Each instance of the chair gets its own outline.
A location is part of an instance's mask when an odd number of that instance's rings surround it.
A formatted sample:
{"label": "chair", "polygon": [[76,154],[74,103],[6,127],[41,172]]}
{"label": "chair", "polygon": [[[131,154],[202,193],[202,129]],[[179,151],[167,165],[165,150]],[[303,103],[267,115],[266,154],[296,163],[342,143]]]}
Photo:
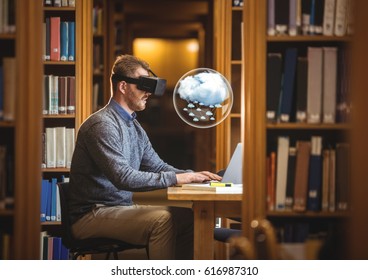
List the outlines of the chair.
{"label": "chair", "polygon": [[113,254],[114,259],[118,259],[118,252],[130,249],[140,249],[145,248],[149,258],[148,250],[148,246],[144,245],[139,245],[127,243],[120,240],[113,239],[107,238],[97,238],[75,239],[72,234],[67,201],[68,199],[68,191],[69,183],[64,182],[62,183],[58,183],[60,199],[61,210],[62,240],[64,246],[68,249],[72,259],[76,259],[80,256],[91,254],[97,254],[101,253],[106,254],[106,259],[109,259],[111,254]]}

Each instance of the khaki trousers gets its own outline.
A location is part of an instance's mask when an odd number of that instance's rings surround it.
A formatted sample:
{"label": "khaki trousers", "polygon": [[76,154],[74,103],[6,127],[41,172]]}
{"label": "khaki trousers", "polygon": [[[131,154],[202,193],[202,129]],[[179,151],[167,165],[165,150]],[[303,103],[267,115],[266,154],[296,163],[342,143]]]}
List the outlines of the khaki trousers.
{"label": "khaki trousers", "polygon": [[193,259],[193,211],[189,208],[162,206],[134,205],[130,206],[111,206],[97,205],[92,211],[84,216],[72,225],[72,230],[75,238],[79,239],[97,237],[101,237],[118,239],[130,243],[140,245],[148,245],[149,255],[150,259]]}

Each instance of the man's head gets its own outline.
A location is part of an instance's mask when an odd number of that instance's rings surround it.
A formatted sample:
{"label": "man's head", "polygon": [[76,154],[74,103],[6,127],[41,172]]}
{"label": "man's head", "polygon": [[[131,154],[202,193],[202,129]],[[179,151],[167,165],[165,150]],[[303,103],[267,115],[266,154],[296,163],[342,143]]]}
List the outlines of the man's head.
{"label": "man's head", "polygon": [[113,98],[120,104],[130,113],[137,111],[141,111],[145,109],[146,105],[146,101],[151,94],[146,91],[138,89],[136,84],[132,83],[122,80],[113,78],[114,73],[115,75],[138,79],[141,76],[149,76],[149,64],[146,62],[138,58],[131,55],[120,55],[116,60],[113,66],[111,76],[111,89]]}

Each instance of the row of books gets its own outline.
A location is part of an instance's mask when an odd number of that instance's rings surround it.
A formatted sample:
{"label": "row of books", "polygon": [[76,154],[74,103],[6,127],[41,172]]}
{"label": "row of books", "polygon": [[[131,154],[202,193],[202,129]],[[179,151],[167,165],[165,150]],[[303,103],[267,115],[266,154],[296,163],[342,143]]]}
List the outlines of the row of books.
{"label": "row of books", "polygon": [[284,53],[278,52],[268,52],[267,58],[266,109],[266,117],[268,122],[292,122],[325,123],[348,122],[350,114],[350,103],[348,93],[348,65],[346,57],[347,53],[346,49],[334,47],[313,47],[309,46],[305,50],[292,47],[287,48]]}
{"label": "row of books", "polygon": [[43,260],[69,260],[69,249],[68,249],[63,245],[61,237],[53,236],[49,235],[47,231],[42,231],[40,235],[40,259]]}
{"label": "row of books", "polygon": [[15,21],[15,1],[13,0],[0,0],[0,34],[10,34],[15,33],[16,28]]}
{"label": "row of books", "polygon": [[75,76],[64,76],[48,75],[44,75],[44,82],[43,115],[50,115],[75,114]]}
{"label": "row of books", "polygon": [[44,33],[44,51],[44,61],[75,61],[75,21],[62,21],[60,17],[46,17],[45,19],[43,31]]}
{"label": "row of books", "polygon": [[269,36],[282,35],[296,36],[297,35],[309,35],[340,36],[351,35],[353,32],[353,20],[352,11],[353,0],[268,0],[268,12],[267,33]]}
{"label": "row of books", "polygon": [[300,212],[309,211],[323,211],[327,212],[344,211],[348,210],[349,206],[348,196],[350,181],[349,161],[350,155],[349,143],[337,143],[335,148],[322,148],[322,136],[312,136],[310,141],[298,140],[295,147],[290,145],[290,140],[288,136],[278,136],[277,152],[273,151],[267,158],[267,206],[268,210],[284,211],[285,210]]}
{"label": "row of books", "polygon": [[14,171],[14,163],[12,154],[8,152],[8,147],[0,144],[0,209],[12,209],[14,205],[14,183],[13,179]]}
{"label": "row of books", "polygon": [[8,260],[12,259],[12,255],[11,254],[13,250],[12,249],[12,241],[13,237],[9,232],[1,231],[0,232],[0,260]]}
{"label": "row of books", "polygon": [[71,164],[72,157],[75,145],[75,128],[59,127],[46,127],[44,133],[42,133],[42,142],[43,146],[42,153],[42,161],[41,168],[70,168]]}
{"label": "row of books", "polygon": [[13,57],[3,57],[0,66],[0,120],[11,121],[15,120],[15,111],[16,89],[16,59]]}
{"label": "row of books", "polygon": [[92,23],[93,21],[93,34],[97,34],[99,35],[103,34],[103,8],[99,5],[95,5],[93,8]]}
{"label": "row of books", "polygon": [[52,7],[50,6],[57,7],[75,7],[76,1],[77,0],[42,0],[45,7]]}

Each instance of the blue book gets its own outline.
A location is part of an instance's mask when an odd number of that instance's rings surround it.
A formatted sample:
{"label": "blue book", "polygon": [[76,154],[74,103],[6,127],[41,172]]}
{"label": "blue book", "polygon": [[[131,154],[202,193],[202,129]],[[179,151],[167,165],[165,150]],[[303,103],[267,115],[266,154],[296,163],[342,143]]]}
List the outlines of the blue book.
{"label": "blue book", "polygon": [[60,27],[60,60],[63,61],[68,61],[69,58],[68,53],[69,50],[68,45],[69,41],[68,36],[68,22],[64,21],[62,21]]}
{"label": "blue book", "polygon": [[284,73],[281,94],[280,98],[279,117],[280,122],[289,122],[291,114],[294,95],[294,89],[296,69],[297,59],[297,48],[287,48],[286,50],[284,64]]}
{"label": "blue book", "polygon": [[51,210],[52,194],[52,189],[51,182],[47,180],[48,191],[47,194],[46,212],[46,221],[51,221]]}
{"label": "blue book", "polygon": [[309,161],[308,187],[307,204],[307,210],[314,211],[320,211],[321,209],[322,203],[321,199],[322,195],[322,172],[323,168],[322,151],[322,136],[313,136],[311,140],[311,153]]}
{"label": "blue book", "polygon": [[316,29],[315,22],[315,11],[316,7],[315,0],[311,0],[310,17],[309,34],[313,35],[314,33],[315,35],[315,27]]}
{"label": "blue book", "polygon": [[60,260],[61,258],[61,244],[62,246],[61,238],[59,237],[55,237],[53,238],[53,242],[52,259],[55,260]]}
{"label": "blue book", "polygon": [[4,88],[3,77],[3,68],[1,64],[0,67],[0,120],[4,119],[3,118],[4,101],[4,91],[3,86]]}
{"label": "blue book", "polygon": [[40,218],[41,222],[46,222],[46,218],[47,204],[49,188],[48,184],[49,184],[48,180],[44,179],[42,179],[41,192],[41,199],[40,214]]}
{"label": "blue book", "polygon": [[69,260],[69,249],[67,248],[61,243],[61,254],[60,259],[63,260]]}
{"label": "blue book", "polygon": [[56,217],[57,199],[57,180],[56,178],[52,178],[51,181],[51,187],[52,193],[51,198],[52,196],[51,207],[51,221],[56,221]]}
{"label": "blue book", "polygon": [[75,22],[68,22],[68,60],[71,61],[75,61]]}

